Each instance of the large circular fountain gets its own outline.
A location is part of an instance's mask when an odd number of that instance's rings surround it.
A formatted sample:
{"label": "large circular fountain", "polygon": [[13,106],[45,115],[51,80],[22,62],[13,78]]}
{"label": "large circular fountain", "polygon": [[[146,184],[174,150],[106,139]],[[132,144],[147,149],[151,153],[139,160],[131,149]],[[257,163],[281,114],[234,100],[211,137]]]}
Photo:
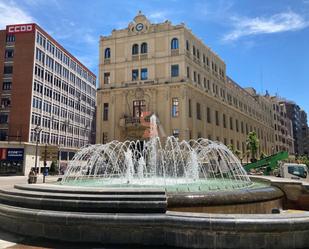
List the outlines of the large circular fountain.
{"label": "large circular fountain", "polygon": [[100,145],[90,145],[81,149],[75,156],[70,163],[65,175],[62,180],[61,184],[65,185],[86,186],[110,188],[117,188],[160,187],[169,192],[192,192],[203,191],[232,190],[250,187],[252,183],[242,167],[240,162],[227,147],[222,144],[205,139],[186,141],[179,142],[177,138],[173,137],[169,137],[163,142],[160,141],[159,137],[155,136],[148,141],[124,141],[126,142],[113,141],[109,143]]}
{"label": "large circular fountain", "polygon": [[[283,183],[278,185],[259,183],[250,180],[238,159],[222,144],[205,139],[186,141],[180,141],[174,137],[169,137],[161,141],[157,135],[155,118],[152,116],[151,137],[148,141],[113,141],[107,144],[86,146],[76,153],[61,182],[56,184],[16,185],[10,189],[0,189],[0,228],[19,234],[66,241],[97,242],[108,244],[171,246],[195,248],[306,248],[309,231],[309,212],[271,214],[273,210],[282,210],[284,201],[294,200],[297,187],[294,183]],[[306,190],[298,187],[300,194]]]}

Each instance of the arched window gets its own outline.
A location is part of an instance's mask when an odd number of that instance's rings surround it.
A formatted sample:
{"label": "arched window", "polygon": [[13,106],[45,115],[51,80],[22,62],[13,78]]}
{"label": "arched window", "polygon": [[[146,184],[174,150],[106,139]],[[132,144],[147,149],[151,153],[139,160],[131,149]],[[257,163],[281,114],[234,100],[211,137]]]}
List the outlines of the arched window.
{"label": "arched window", "polygon": [[110,48],[106,48],[105,50],[104,57],[105,59],[109,59],[111,55],[110,50]]}
{"label": "arched window", "polygon": [[148,48],[147,43],[142,43],[141,46],[141,54],[148,53]]}
{"label": "arched window", "polygon": [[186,48],[189,52],[190,48],[189,41],[187,39],[186,41]]}
{"label": "arched window", "polygon": [[139,53],[139,48],[138,44],[134,44],[132,47],[132,55],[135,55]]}
{"label": "arched window", "polygon": [[195,57],[196,54],[196,50],[194,45],[193,47],[193,54]]}
{"label": "arched window", "polygon": [[179,43],[177,38],[173,38],[171,41],[171,49],[178,49],[179,47]]}

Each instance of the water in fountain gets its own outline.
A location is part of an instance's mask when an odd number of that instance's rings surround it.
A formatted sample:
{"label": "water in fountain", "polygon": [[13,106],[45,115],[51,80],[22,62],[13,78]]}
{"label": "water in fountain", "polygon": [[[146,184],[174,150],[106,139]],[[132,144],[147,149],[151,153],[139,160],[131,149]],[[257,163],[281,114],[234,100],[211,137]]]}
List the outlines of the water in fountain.
{"label": "water in fountain", "polygon": [[126,177],[128,184],[133,179],[134,175],[134,167],[132,155],[132,151],[129,149],[124,153],[125,159],[125,165],[127,165],[126,170]]}
{"label": "water in fountain", "polygon": [[186,141],[180,141],[176,138],[172,136],[168,137],[163,141],[158,137],[156,119],[152,117],[151,122],[151,137],[149,141],[124,141],[126,142],[113,141],[106,144],[89,145],[77,152],[73,159],[69,164],[68,168],[62,180],[62,184],[90,186],[117,187],[162,187],[170,191],[199,191],[230,190],[250,186],[251,182],[237,157],[223,144],[206,139],[202,139]]}
{"label": "water in fountain", "polygon": [[138,160],[138,173],[137,171],[138,178],[143,179],[144,177],[144,169],[146,166],[145,161],[143,157],[140,157]]}
{"label": "water in fountain", "polygon": [[195,151],[192,150],[190,153],[190,159],[189,157],[186,173],[186,177],[191,178],[194,180],[198,180],[199,178],[199,165],[197,156]]}

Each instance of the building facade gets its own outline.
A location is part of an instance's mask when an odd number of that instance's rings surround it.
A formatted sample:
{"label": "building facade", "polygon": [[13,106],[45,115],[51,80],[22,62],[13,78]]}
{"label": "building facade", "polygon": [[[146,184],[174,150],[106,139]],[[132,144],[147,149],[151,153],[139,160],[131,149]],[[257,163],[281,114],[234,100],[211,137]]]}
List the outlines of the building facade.
{"label": "building facade", "polygon": [[220,141],[227,145],[232,145],[241,152],[244,158],[246,153],[246,139],[248,132],[255,130],[260,140],[260,147],[258,153],[271,154],[274,146],[273,121],[273,112],[270,100],[263,98],[258,98],[226,76],[226,66],[223,60],[199,39],[183,24],[173,25],[168,21],[158,24],[153,24],[143,15],[139,13],[126,29],[113,30],[111,36],[100,37],[99,88],[97,94],[97,128],[96,139],[97,143],[105,143],[112,140],[141,139],[145,137],[145,129],[149,115],[154,114],[158,117],[159,136],[164,137],[171,135],[187,140],[202,137]]}
{"label": "building facade", "polygon": [[300,115],[300,120],[302,125],[301,130],[302,128],[302,137],[301,141],[302,147],[300,151],[299,155],[302,155],[309,156],[309,130],[308,126],[307,113],[303,110],[301,110]]}
{"label": "building facade", "polygon": [[[21,25],[9,25],[5,30],[0,30],[0,77],[2,85],[0,89],[1,104],[0,113],[0,139],[4,144],[14,141],[29,143],[33,143],[38,140],[39,144],[49,144],[61,147],[62,151],[78,148],[90,142],[95,112],[96,88],[96,76],[65,49],[54,39],[36,24],[23,24]],[[34,132],[37,126],[42,130],[38,133]]]}
{"label": "building facade", "polygon": [[298,155],[305,155],[308,150],[306,147],[307,147],[307,140],[308,138],[306,134],[307,134],[307,126],[308,128],[307,119],[307,115],[297,104],[292,101],[284,100],[280,101],[285,107],[287,111],[287,117],[292,120],[293,128],[293,135],[295,147],[295,154]]}
{"label": "building facade", "polygon": [[292,120],[293,126],[293,133],[295,149],[295,154],[299,154],[303,151],[302,136],[302,129],[301,112],[301,108],[295,103],[290,101],[286,101],[284,100],[280,103],[284,104],[287,111],[287,114],[288,118]]}
{"label": "building facade", "polygon": [[275,96],[267,96],[272,102],[273,112],[274,128],[275,144],[274,149],[275,152],[286,151],[290,153],[291,154],[295,154],[295,145],[293,136],[293,124],[292,120],[288,117],[286,105],[282,103],[282,99]]}

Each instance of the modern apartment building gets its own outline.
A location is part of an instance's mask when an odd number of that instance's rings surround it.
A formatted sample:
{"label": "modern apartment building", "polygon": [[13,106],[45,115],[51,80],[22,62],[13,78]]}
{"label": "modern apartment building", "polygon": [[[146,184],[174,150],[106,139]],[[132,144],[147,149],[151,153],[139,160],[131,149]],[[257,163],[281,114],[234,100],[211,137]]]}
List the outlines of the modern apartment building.
{"label": "modern apartment building", "polygon": [[[36,24],[7,25],[6,30],[0,30],[0,77],[2,86],[0,90],[1,105],[0,112],[0,138],[2,145],[14,141],[26,143],[34,143],[38,140],[40,144],[47,144],[60,146],[62,151],[78,148],[89,143],[92,133],[91,129],[94,121],[96,93],[96,76],[40,27]],[[38,138],[34,130],[38,125],[41,130]]]}
{"label": "modern apartment building", "polygon": [[302,155],[307,154],[304,152],[309,150],[305,148],[306,146],[308,137],[306,135],[306,131],[308,126],[307,121],[307,116],[306,114],[295,102],[283,99],[280,103],[286,106],[285,107],[287,111],[287,117],[292,120],[293,126],[293,134],[295,149],[295,154],[298,155]]}
{"label": "modern apartment building", "polygon": [[302,128],[302,139],[301,141],[302,147],[299,153],[299,155],[304,155],[309,156],[309,130],[308,126],[307,113],[303,110],[301,110],[300,113],[300,120],[302,125],[301,130]]}
{"label": "modern apartment building", "polygon": [[287,109],[284,103],[282,103],[282,99],[275,96],[266,96],[272,101],[273,111],[274,128],[275,144],[275,152],[283,151],[287,151],[291,154],[295,154],[295,148],[293,134],[293,125],[292,120],[288,117],[287,113]]}
{"label": "modern apartment building", "polygon": [[97,125],[96,141],[101,144],[112,140],[141,139],[145,137],[144,131],[147,126],[147,118],[151,114],[155,114],[158,119],[160,137],[173,135],[182,139],[187,139],[203,137],[220,141],[227,145],[231,144],[245,156],[246,152],[246,138],[249,131],[256,131],[261,144],[258,153],[270,154],[274,151],[273,112],[271,100],[264,98],[257,98],[256,94],[241,87],[231,79],[226,76],[226,66],[223,60],[198,38],[183,24],[173,25],[168,21],[153,25],[143,14],[139,13],[126,29],[113,30],[111,35],[100,38],[99,87],[97,95]]}

